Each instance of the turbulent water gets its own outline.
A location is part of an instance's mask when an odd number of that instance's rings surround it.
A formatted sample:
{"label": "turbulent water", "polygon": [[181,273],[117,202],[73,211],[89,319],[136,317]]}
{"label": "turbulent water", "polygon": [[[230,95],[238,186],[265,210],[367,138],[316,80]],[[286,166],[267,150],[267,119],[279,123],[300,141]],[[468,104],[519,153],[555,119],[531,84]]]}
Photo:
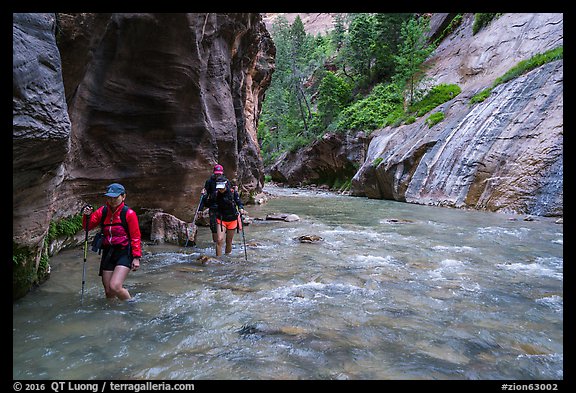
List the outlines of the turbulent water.
{"label": "turbulent water", "polygon": [[[520,216],[443,208],[271,187],[267,190],[277,196],[264,205],[246,207],[250,218],[264,218],[269,212],[298,214],[299,222],[256,220],[235,236],[232,254],[203,264],[195,259],[202,255],[214,256],[209,229],[201,226],[196,247],[146,245],[140,271],[130,273],[125,285],[136,300],[132,303],[107,302],[97,273],[99,257],[91,251],[87,258],[85,291],[81,297],[83,249],[66,250],[51,259],[52,272],[50,280],[13,304],[13,379],[133,379],[159,380],[248,379],[343,379],[492,380],[563,380],[563,226],[550,218],[537,217],[531,222]],[[323,239],[316,243],[300,243],[298,236],[317,235]]]}

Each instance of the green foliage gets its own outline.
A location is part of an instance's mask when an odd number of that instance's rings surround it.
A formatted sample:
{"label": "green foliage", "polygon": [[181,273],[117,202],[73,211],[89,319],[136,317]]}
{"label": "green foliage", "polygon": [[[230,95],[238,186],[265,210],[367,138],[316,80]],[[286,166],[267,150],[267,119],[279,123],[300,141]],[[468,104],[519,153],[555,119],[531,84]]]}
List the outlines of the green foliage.
{"label": "green foliage", "polygon": [[337,14],[334,19],[334,29],[331,31],[330,36],[331,41],[337,51],[341,48],[345,40],[346,30],[344,18],[342,14]]}
{"label": "green foliage", "polygon": [[527,60],[520,61],[517,65],[513,67],[500,77],[499,77],[493,82],[492,86],[481,91],[472,97],[469,103],[469,107],[476,103],[484,101],[491,93],[494,88],[500,84],[507,82],[528,72],[549,62],[559,60],[563,58],[563,46],[559,46],[544,53],[539,53]]}
{"label": "green foliage", "polygon": [[561,59],[563,58],[563,46],[561,46],[543,53],[544,54],[539,53],[527,60],[520,61],[517,65],[512,68],[503,75],[495,80],[493,87],[506,82],[526,73],[549,62]]}
{"label": "green foliage", "polygon": [[430,89],[428,93],[420,100],[416,102],[411,106],[405,112],[400,109],[390,114],[387,119],[386,125],[398,126],[403,123],[406,124],[411,124],[415,122],[417,118],[422,116],[444,103],[456,97],[461,92],[461,88],[454,84],[440,84]]}
{"label": "green foliage", "polygon": [[[271,84],[267,91],[259,119],[257,135],[265,165],[269,164],[284,151],[297,149],[308,144],[327,131],[362,130],[373,130],[395,121],[402,112],[402,95],[393,94],[399,98],[385,98],[375,95],[367,100],[362,90],[378,91],[378,87],[373,89],[375,78],[387,79],[385,85],[391,82],[397,62],[393,56],[397,54],[402,41],[401,30],[403,23],[413,18],[413,14],[380,13],[375,14],[359,13],[355,14],[342,14],[335,18],[335,29],[327,36],[312,37],[304,32],[302,21],[297,17],[291,25],[282,15],[276,19],[271,30],[276,49],[276,65]],[[336,68],[335,73],[322,70],[326,64]],[[351,108],[355,94],[360,100]]]}
{"label": "green foliage", "polygon": [[461,92],[461,88],[457,85],[453,84],[441,84],[432,88],[424,97],[424,98],[410,106],[407,111],[409,113],[415,113],[416,117],[420,117],[442,104],[449,101],[457,96]]}
{"label": "green foliage", "polygon": [[355,83],[357,89],[369,88],[378,83],[390,83],[392,76],[396,73],[394,57],[398,52],[398,47],[401,42],[400,33],[400,28],[405,21],[412,18],[414,14],[406,13],[355,13],[349,14],[349,25],[346,31],[344,24],[345,17],[340,17],[335,22],[335,26],[339,30],[333,34],[335,44],[337,42],[337,52],[334,57],[334,62],[345,76]]}
{"label": "green foliage", "polygon": [[382,83],[388,83],[392,81],[392,77],[396,74],[396,66],[394,56],[398,54],[401,42],[401,25],[412,18],[414,14],[408,13],[376,13],[374,16],[374,25],[373,30],[376,44],[373,52],[374,64],[370,74],[372,81],[379,81]]}
{"label": "green foliage", "polygon": [[416,121],[416,117],[414,116],[409,116],[405,117],[404,123],[407,124],[412,124]]}
{"label": "green foliage", "polygon": [[351,99],[351,87],[342,79],[331,72],[327,72],[321,82],[319,88],[319,97],[317,102],[319,125],[325,128],[328,126],[345,107]]}
{"label": "green foliage", "polygon": [[398,109],[402,107],[402,97],[396,85],[392,84],[384,85],[378,84],[367,97],[360,100],[343,110],[338,117],[337,126],[337,131],[354,130],[372,130],[383,127],[388,123],[390,113],[397,113]]}
{"label": "green foliage", "polygon": [[37,280],[35,269],[35,254],[29,247],[23,246],[18,246],[13,240],[13,264],[12,269],[13,291],[13,298],[16,299],[25,295]]}
{"label": "green foliage", "polygon": [[81,213],[76,215],[68,218],[64,218],[56,222],[50,222],[48,234],[46,240],[49,242],[59,237],[64,236],[73,236],[82,230],[82,217]]}
{"label": "green foliage", "polygon": [[20,246],[18,246],[13,240],[13,264],[16,265],[24,265],[33,255],[30,249],[26,247]]}
{"label": "green foliage", "polygon": [[439,37],[434,41],[433,46],[436,47],[449,35],[455,31],[461,24],[463,19],[463,14],[457,14],[450,22],[448,26],[444,29]]}
{"label": "green foliage", "polygon": [[373,160],[372,165],[372,167],[376,168],[377,167],[383,162],[383,158],[381,157],[377,157],[377,158]]}
{"label": "green foliage", "polygon": [[327,57],[334,49],[330,37],[313,37],[305,33],[302,21],[298,18],[291,24],[282,16],[275,20],[271,32],[276,48],[276,65],[271,85],[266,92],[266,98],[263,104],[259,120],[257,134],[265,164],[269,164],[284,151],[296,149],[307,144],[316,136],[311,128],[311,123],[314,119],[315,114],[311,105],[311,92],[307,89],[318,88],[316,83],[308,84],[310,76],[323,65]]}
{"label": "green foliage", "polygon": [[42,282],[48,278],[50,270],[48,249],[51,242],[60,237],[69,236],[73,236],[82,230],[82,215],[78,214],[73,216],[50,222],[48,232],[44,239],[43,246],[40,255],[38,266],[35,272],[35,257],[29,248],[19,248],[13,242],[13,264],[19,266],[18,273],[14,275],[14,291],[19,293],[23,291],[27,291],[31,285],[36,285]]}
{"label": "green foliage", "polygon": [[402,98],[397,86],[393,84],[387,85],[379,85],[375,87],[372,93],[365,98],[356,102],[341,112],[338,118],[337,131],[350,130],[361,130],[370,131],[390,125],[397,126],[402,123],[407,124],[411,124],[415,122],[417,118],[422,116],[442,104],[454,98],[461,92],[461,88],[454,84],[441,84],[434,87],[419,101],[416,102],[404,112],[402,108]]}
{"label": "green foliage", "polygon": [[298,135],[291,135],[286,138],[284,142],[285,142],[285,146],[288,151],[293,152],[297,151],[301,148],[306,146],[310,143],[311,139],[310,138],[306,136],[301,134],[296,134]]}
{"label": "green foliage", "polygon": [[49,258],[47,250],[44,251],[46,252],[42,252],[39,263],[36,275],[37,279],[37,282],[40,283],[46,280],[47,279],[50,272]]}
{"label": "green foliage", "polygon": [[434,48],[427,43],[426,33],[429,31],[429,19],[424,17],[417,19],[410,19],[402,24],[401,33],[401,43],[398,54],[394,58],[396,62],[396,73],[393,78],[396,84],[401,87],[405,94],[407,102],[412,105],[416,98],[416,88],[424,75],[424,62]]}
{"label": "green foliage", "polygon": [[436,112],[432,114],[426,119],[426,123],[428,126],[430,128],[441,121],[445,118],[445,116],[443,112]]}
{"label": "green foliage", "polygon": [[474,20],[472,28],[473,34],[474,35],[490,23],[493,19],[498,17],[502,15],[502,13],[476,13],[474,17]]}
{"label": "green foliage", "polygon": [[[309,144],[328,131],[334,132],[361,131],[369,132],[389,125],[397,126],[404,122],[408,124],[447,100],[446,94],[456,95],[461,91],[455,85],[451,87],[440,86],[434,89],[419,103],[422,92],[417,90],[424,75],[424,61],[435,47],[427,44],[428,18],[424,16],[416,18],[411,13],[358,13],[354,14],[341,14],[334,20],[335,28],[328,35],[313,37],[305,33],[301,22],[298,18],[291,24],[282,16],[276,19],[270,31],[276,47],[276,65],[271,84],[267,90],[259,120],[257,134],[265,166],[270,164],[286,151],[293,151]],[[457,15],[446,30],[445,35],[455,29],[461,21],[461,15]],[[405,103],[411,104],[406,114]]]}
{"label": "green foliage", "polygon": [[469,102],[469,106],[471,106],[477,103],[482,102],[490,95],[493,89],[493,86],[489,88],[485,89],[476,94],[471,98]]}
{"label": "green foliage", "polygon": [[15,299],[25,295],[33,285],[38,285],[48,278],[50,270],[48,248],[51,241],[63,236],[73,236],[82,230],[82,215],[79,214],[59,220],[51,222],[49,226],[48,232],[44,239],[40,255],[38,266],[36,270],[36,260],[37,256],[35,251],[29,247],[17,245],[13,240],[13,295]]}
{"label": "green foliage", "polygon": [[374,15],[367,13],[357,14],[350,24],[348,31],[348,38],[347,45],[349,48],[347,60],[357,74],[364,75],[369,75],[373,60],[373,53],[376,43],[374,37]]}
{"label": "green foliage", "polygon": [[336,178],[332,186],[331,187],[332,190],[335,190],[341,192],[350,190],[351,186],[352,180],[351,178],[342,179],[340,178]]}
{"label": "green foliage", "polygon": [[294,61],[301,63],[305,59],[303,59],[306,54],[306,49],[305,42],[307,38],[305,32],[304,25],[299,15],[297,15],[295,19],[290,28],[290,32],[291,40],[290,39],[291,54]]}
{"label": "green foliage", "polygon": [[327,185],[330,189],[340,191],[350,190],[352,179],[358,169],[358,165],[347,163],[345,167],[341,168],[337,171],[325,171],[327,172],[320,171],[318,174],[318,178],[313,181],[317,184]]}

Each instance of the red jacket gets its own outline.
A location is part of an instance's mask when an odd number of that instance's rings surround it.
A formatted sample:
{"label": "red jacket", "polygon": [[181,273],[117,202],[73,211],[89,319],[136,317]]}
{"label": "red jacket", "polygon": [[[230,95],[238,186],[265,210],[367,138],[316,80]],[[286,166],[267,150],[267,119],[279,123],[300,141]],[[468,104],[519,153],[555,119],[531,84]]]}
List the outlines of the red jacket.
{"label": "red jacket", "polygon": [[[135,212],[129,208],[126,213],[126,219],[130,236],[131,246],[131,252],[133,257],[142,257],[141,244],[141,235],[137,216]],[[112,226],[104,226],[104,235],[103,246],[107,247],[111,245],[116,245],[127,246],[129,241],[128,235],[122,225],[114,225]],[[120,213],[124,205],[124,201],[114,210],[107,202],[107,215],[104,222],[106,224],[122,223]],[[89,230],[100,226],[104,206],[102,206],[91,214],[88,229]],[[86,229],[86,216],[83,214],[83,228]]]}

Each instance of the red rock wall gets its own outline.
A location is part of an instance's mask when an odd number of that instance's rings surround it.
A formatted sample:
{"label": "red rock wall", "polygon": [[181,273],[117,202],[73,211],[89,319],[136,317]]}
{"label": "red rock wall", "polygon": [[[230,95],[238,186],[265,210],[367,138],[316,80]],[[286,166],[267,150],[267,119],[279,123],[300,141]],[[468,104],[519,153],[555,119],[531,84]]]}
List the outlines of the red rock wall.
{"label": "red rock wall", "polygon": [[[270,81],[273,68],[274,47],[258,14],[112,14],[105,23],[100,19],[91,18],[86,28],[94,33],[90,38],[68,45],[63,52],[65,82],[70,69],[78,86],[67,86],[69,111],[72,124],[71,151],[66,162],[67,177],[63,189],[64,205],[74,204],[76,200],[99,201],[99,195],[108,183],[119,182],[127,187],[128,205],[143,208],[158,208],[185,219],[190,219],[195,210],[200,191],[214,164],[218,162],[224,166],[226,175],[244,185],[244,189],[259,191],[263,184],[263,170],[256,138],[256,127],[263,94]],[[80,77],[78,69],[86,70]],[[80,50],[81,56],[75,56],[76,50]],[[85,14],[77,17],[88,20]]]}

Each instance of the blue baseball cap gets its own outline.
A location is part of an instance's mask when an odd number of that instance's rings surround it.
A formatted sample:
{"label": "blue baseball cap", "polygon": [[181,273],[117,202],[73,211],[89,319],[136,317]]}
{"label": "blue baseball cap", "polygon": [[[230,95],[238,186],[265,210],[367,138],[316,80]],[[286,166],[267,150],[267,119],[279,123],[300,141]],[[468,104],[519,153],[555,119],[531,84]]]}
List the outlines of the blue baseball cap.
{"label": "blue baseball cap", "polygon": [[125,189],[121,184],[117,183],[112,183],[107,187],[107,191],[104,195],[104,196],[113,197],[117,197],[122,194],[125,194]]}

